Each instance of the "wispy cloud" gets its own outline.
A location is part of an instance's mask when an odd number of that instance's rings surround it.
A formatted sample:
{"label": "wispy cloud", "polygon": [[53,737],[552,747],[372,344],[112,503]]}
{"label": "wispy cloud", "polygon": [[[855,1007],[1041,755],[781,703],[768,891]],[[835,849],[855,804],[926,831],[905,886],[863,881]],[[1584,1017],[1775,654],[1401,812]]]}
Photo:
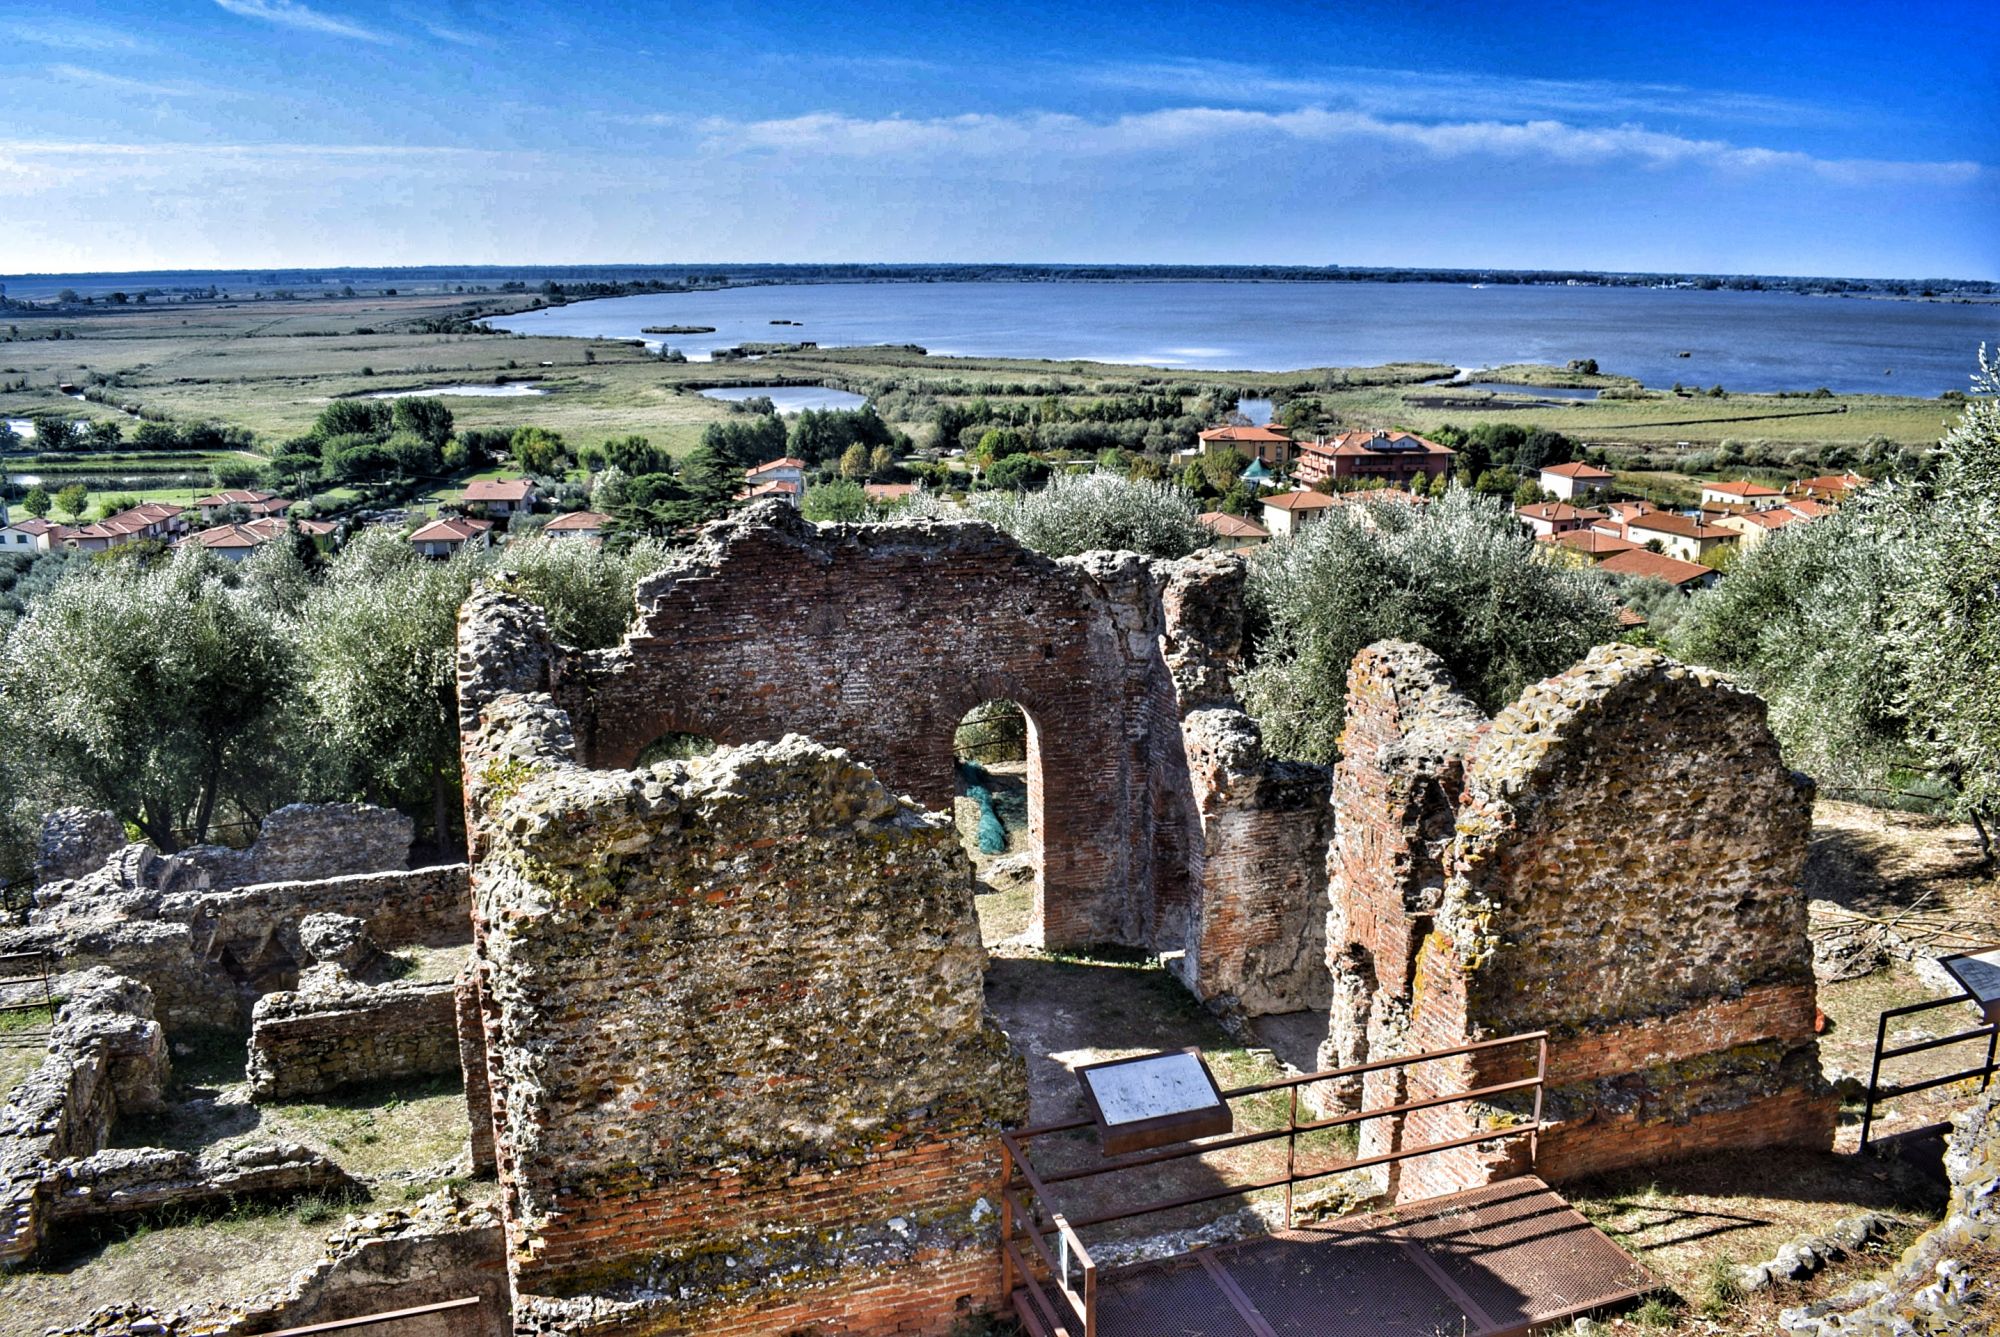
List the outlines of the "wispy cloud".
{"label": "wispy cloud", "polygon": [[297,0],[215,0],[221,8],[240,16],[300,30],[381,44],[393,42],[391,37],[345,19],[313,9]]}
{"label": "wispy cloud", "polygon": [[146,44],[130,34],[97,24],[85,24],[58,18],[39,17],[33,20],[0,20],[0,39],[71,51],[100,53],[131,52],[148,49]]}
{"label": "wispy cloud", "polygon": [[451,44],[475,48],[493,48],[499,44],[493,37],[460,24],[441,19],[426,10],[400,7],[396,12],[400,18],[434,38]]}
{"label": "wispy cloud", "polygon": [[969,157],[1070,157],[1192,149],[1206,145],[1230,146],[1264,141],[1323,145],[1380,144],[1444,159],[1478,156],[1577,165],[1692,166],[1732,172],[1805,171],[1829,180],[1852,184],[1959,184],[1976,178],[1983,170],[1979,163],[1838,159],[1655,131],[1633,125],[1593,128],[1555,120],[1469,120],[1441,122],[1390,119],[1369,113],[1313,107],[1280,112],[1188,105],[1100,120],[1049,111],[1009,115],[975,114],[930,118],[860,118],[830,111],[756,122],[710,118],[694,123],[704,149],[714,153],[797,151],[860,158],[951,154]]}
{"label": "wispy cloud", "polygon": [[1669,116],[1766,125],[1800,125],[1840,120],[1844,113],[1816,104],[1753,92],[1697,89],[1674,84],[1584,80],[1555,80],[1463,72],[1366,67],[1346,67],[1336,75],[1292,76],[1260,65],[1204,59],[1057,66],[1056,76],[1067,83],[1233,105],[1312,104],[1349,108],[1383,115],[1525,120],[1544,116],[1602,119]]}
{"label": "wispy cloud", "polygon": [[111,91],[147,96],[216,98],[241,96],[236,92],[194,82],[167,82],[140,80],[70,64],[55,64],[47,67],[50,74],[67,82],[101,88]]}

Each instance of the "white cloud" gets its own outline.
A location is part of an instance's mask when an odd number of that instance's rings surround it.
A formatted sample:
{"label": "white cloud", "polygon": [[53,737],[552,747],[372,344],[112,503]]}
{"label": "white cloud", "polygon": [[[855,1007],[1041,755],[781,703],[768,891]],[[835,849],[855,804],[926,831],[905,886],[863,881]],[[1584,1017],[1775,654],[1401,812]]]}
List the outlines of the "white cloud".
{"label": "white cloud", "polygon": [[39,17],[33,20],[16,20],[0,21],[0,38],[58,49],[83,52],[129,52],[147,49],[146,45],[131,35],[100,25],[78,23],[60,19]]}
{"label": "white cloud", "polygon": [[185,82],[157,82],[134,79],[70,64],[56,64],[48,67],[49,73],[66,81],[136,95],[172,97],[234,97],[240,94],[202,84]]}
{"label": "white cloud", "polygon": [[1983,169],[1975,162],[1902,162],[1867,159],[1836,159],[1649,130],[1640,126],[1588,127],[1551,119],[1432,122],[1391,119],[1364,112],[1311,107],[1283,112],[1189,105],[1098,120],[1053,111],[1005,115],[975,114],[927,118],[861,118],[831,111],[757,122],[711,118],[695,123],[703,148],[714,153],[799,151],[847,157],[872,158],[946,153],[971,157],[1069,157],[1111,155],[1263,142],[1384,144],[1447,159],[1473,156],[1645,167],[1693,166],[1733,172],[1805,171],[1839,183],[1959,184],[1975,179]]}
{"label": "white cloud", "polygon": [[240,16],[306,31],[382,44],[388,44],[392,39],[385,35],[347,20],[311,8],[297,0],[215,0],[220,7]]}
{"label": "white cloud", "polygon": [[1189,59],[1061,67],[1060,78],[1070,83],[1229,104],[1310,104],[1342,106],[1384,115],[1523,120],[1546,116],[1621,118],[1653,115],[1792,125],[1843,119],[1844,113],[1810,103],[1765,94],[1692,89],[1681,85],[1590,80],[1556,80],[1437,70],[1348,67],[1335,76],[1296,77],[1247,63]]}

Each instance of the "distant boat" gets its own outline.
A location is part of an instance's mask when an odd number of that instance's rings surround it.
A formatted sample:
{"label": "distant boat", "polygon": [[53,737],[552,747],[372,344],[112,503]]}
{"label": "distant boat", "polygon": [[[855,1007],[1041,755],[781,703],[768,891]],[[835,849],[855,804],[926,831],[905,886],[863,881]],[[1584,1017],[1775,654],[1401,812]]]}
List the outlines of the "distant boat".
{"label": "distant boat", "polygon": [[1487,285],[1483,283],[1474,283],[1467,286],[1471,289],[1476,290],[1484,289]]}

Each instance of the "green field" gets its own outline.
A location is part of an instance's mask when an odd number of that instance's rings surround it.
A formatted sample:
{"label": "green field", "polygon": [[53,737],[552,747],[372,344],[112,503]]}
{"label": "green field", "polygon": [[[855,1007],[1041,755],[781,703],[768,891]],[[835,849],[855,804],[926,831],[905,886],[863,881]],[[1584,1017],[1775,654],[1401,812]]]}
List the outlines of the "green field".
{"label": "green field", "polygon": [[[1595,377],[1547,367],[1495,368],[1490,375],[1519,383],[1592,386],[1638,397],[1548,406],[1437,383],[1454,369],[1437,364],[1265,373],[1171,371],[1104,363],[930,357],[910,348],[812,349],[772,353],[755,362],[666,363],[621,342],[472,333],[422,334],[415,325],[492,311],[495,300],[436,295],[175,304],[50,317],[9,317],[16,336],[0,342],[0,416],[53,410],[133,422],[132,413],[246,426],[266,449],[304,431],[325,404],[337,397],[463,382],[533,381],[548,393],[536,397],[448,399],[460,427],[507,428],[533,423],[561,433],[578,447],[637,432],[679,453],[731,410],[696,393],[706,387],[771,383],[825,384],[883,398],[890,419],[914,430],[941,400],[1088,399],[1115,394],[1226,389],[1253,394],[1315,394],[1344,426],[1397,426],[1418,430],[1496,419],[1554,428],[1591,444],[1707,448],[1725,440],[1790,445],[1934,442],[1957,407],[1937,400],[1858,395],[1825,400],[1732,394],[1720,399],[1642,390],[1611,366]],[[92,400],[82,404],[57,392],[63,382],[83,387]]]}

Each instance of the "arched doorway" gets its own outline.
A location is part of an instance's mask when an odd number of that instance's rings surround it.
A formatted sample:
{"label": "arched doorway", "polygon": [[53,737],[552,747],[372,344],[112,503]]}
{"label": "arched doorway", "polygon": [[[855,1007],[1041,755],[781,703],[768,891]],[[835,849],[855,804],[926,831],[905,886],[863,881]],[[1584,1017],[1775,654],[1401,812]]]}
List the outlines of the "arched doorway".
{"label": "arched doorway", "polygon": [[1030,716],[1015,702],[995,698],[976,705],[959,720],[953,734],[953,757],[959,787],[953,815],[975,869],[982,936],[990,944],[1028,933],[1042,889],[1042,781],[1038,732]]}

